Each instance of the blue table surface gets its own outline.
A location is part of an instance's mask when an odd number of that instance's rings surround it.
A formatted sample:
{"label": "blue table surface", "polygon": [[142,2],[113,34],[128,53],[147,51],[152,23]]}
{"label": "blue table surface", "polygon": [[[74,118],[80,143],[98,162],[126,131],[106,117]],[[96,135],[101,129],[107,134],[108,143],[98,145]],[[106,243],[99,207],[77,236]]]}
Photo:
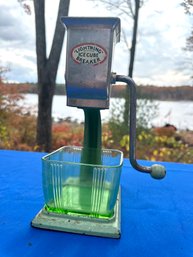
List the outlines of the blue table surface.
{"label": "blue table surface", "polygon": [[[124,160],[124,166],[122,172],[121,182],[122,192],[122,234],[120,239],[113,239],[103,238],[36,229],[31,227],[30,222],[42,207],[44,203],[41,182],[41,157],[45,154],[28,152],[0,150],[0,257],[5,257],[9,256],[18,257],[31,256],[36,257],[59,256],[87,256],[94,257],[107,256],[156,257],[193,257],[193,165],[170,163],[164,163],[167,169],[167,177],[163,180],[154,180],[148,175],[133,170],[130,165],[128,160]],[[144,161],[143,160],[143,164],[152,164]]]}

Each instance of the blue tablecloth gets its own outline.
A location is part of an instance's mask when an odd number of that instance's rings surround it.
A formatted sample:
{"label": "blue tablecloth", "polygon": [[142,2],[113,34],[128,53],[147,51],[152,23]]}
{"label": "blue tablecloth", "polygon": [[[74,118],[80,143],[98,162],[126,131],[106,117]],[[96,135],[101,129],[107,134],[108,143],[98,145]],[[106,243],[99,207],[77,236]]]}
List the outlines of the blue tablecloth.
{"label": "blue tablecloth", "polygon": [[[0,257],[25,257],[72,256],[109,257],[116,256],[123,257],[127,256],[136,257],[193,257],[193,165],[170,163],[165,163],[167,170],[167,177],[163,180],[153,180],[149,175],[143,174],[133,170],[130,165],[128,160],[125,160],[121,179],[122,195],[122,234],[121,239],[112,239],[50,231],[32,228],[30,224],[31,221],[44,204],[41,182],[41,161],[42,153],[37,153],[0,150]],[[141,162],[145,165],[149,162]]]}

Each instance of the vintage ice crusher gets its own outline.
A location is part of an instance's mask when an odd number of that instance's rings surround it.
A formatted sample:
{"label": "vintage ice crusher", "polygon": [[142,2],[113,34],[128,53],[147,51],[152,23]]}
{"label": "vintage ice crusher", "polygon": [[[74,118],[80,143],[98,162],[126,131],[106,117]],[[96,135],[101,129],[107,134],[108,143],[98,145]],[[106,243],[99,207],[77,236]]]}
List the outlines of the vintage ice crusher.
{"label": "vintage ice crusher", "polygon": [[100,111],[109,108],[111,85],[116,83],[117,81],[126,83],[130,90],[130,161],[133,168],[139,171],[150,174],[153,178],[160,179],[164,177],[166,173],[165,169],[162,165],[155,164],[150,167],[143,166],[138,163],[135,156],[136,128],[136,87],[134,82],[131,78],[113,73],[111,71],[113,52],[116,43],[120,41],[120,18],[72,17],[62,17],[61,20],[67,31],[66,69],[65,76],[66,83],[67,105],[83,109],[85,118],[84,133],[84,142],[82,147],[74,146],[64,146],[42,158],[43,189],[45,205],[32,221],[32,226],[45,229],[99,236],[115,238],[119,238],[121,234],[121,200],[120,179],[123,162],[123,154],[121,151],[112,149],[103,149],[101,146],[101,122]]}

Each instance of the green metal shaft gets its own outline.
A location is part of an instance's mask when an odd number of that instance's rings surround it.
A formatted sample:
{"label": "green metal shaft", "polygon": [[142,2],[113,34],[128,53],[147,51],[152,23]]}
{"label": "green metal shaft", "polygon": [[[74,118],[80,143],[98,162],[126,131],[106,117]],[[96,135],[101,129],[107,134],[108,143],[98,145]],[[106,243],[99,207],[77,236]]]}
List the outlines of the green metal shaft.
{"label": "green metal shaft", "polygon": [[102,143],[101,136],[101,120],[100,111],[99,109],[95,109],[87,108],[88,109],[84,109],[85,120],[84,135],[84,139],[83,148],[84,146],[83,162],[89,164],[100,164],[101,162],[101,147]]}
{"label": "green metal shaft", "polygon": [[[94,109],[88,108],[84,110],[85,119],[84,136],[83,150],[82,154],[81,163],[90,164],[101,164],[101,147],[102,143],[101,136],[101,121],[100,110],[98,109]],[[82,180],[84,180],[92,182],[92,180],[93,174],[92,169],[87,168],[86,170],[85,166],[83,171],[81,171],[80,178]]]}
{"label": "green metal shaft", "polygon": [[[100,111],[99,109],[85,108],[84,111],[85,118],[84,137],[83,149],[81,159],[81,163],[88,164],[96,165],[100,165],[101,163],[101,147],[102,143],[101,134],[101,120]],[[91,199],[92,191],[93,175],[94,169],[93,171],[94,166],[82,166],[80,172],[80,183],[90,188],[90,192],[87,192],[87,205],[90,206],[92,205]],[[80,195],[79,195],[80,203],[81,205],[81,201],[85,206],[85,200],[84,191],[80,191]]]}

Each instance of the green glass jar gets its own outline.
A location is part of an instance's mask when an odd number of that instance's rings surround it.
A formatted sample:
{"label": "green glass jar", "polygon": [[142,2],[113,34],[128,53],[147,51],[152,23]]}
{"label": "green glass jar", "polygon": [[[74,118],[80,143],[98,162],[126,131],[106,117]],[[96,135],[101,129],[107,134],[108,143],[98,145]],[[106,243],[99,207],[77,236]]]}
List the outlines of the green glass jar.
{"label": "green glass jar", "polygon": [[[45,207],[48,212],[53,212],[74,215],[81,215],[99,218],[111,218],[114,214],[114,208],[116,201],[119,188],[121,171],[123,162],[123,153],[117,150],[103,149],[100,151],[101,157],[101,164],[88,164],[83,162],[82,154],[84,150],[83,148],[74,146],[65,146],[47,155],[42,158],[43,180],[43,188],[45,203]],[[95,149],[86,149],[88,154],[94,154]]]}

